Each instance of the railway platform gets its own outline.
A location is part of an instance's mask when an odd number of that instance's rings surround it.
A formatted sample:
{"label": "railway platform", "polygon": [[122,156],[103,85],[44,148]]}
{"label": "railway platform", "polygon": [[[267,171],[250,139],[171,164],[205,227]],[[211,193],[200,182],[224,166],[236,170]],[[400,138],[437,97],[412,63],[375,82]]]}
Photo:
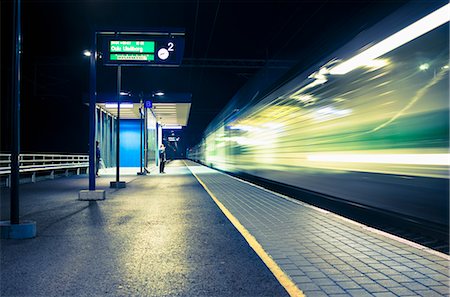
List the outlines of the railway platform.
{"label": "railway platform", "polygon": [[[1,240],[1,296],[306,296],[449,296],[449,256],[349,220],[327,211],[306,204],[190,161],[179,160],[170,163],[165,174],[152,173],[147,176],[122,176],[127,183],[126,189],[109,189],[110,176],[105,175],[98,179],[98,187],[106,190],[106,200],[94,202],[77,201],[78,191],[87,184],[87,176],[70,177],[21,186],[22,218],[37,221],[37,238],[25,240]],[[2,190],[2,219],[7,219],[5,210],[7,192]]]}

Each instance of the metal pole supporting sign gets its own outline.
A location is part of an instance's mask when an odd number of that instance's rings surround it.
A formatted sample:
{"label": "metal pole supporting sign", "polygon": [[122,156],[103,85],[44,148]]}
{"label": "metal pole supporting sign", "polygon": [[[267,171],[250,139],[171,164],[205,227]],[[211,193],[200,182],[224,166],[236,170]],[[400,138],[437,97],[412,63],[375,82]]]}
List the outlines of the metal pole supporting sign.
{"label": "metal pole supporting sign", "polygon": [[117,66],[117,118],[116,141],[116,180],[110,182],[110,188],[124,188],[126,187],[126,183],[124,181],[120,181],[120,119],[121,89],[121,69],[121,65]]}
{"label": "metal pole supporting sign", "polygon": [[104,200],[105,198],[105,190],[96,190],[96,162],[96,139],[96,120],[96,82],[96,64],[98,55],[97,50],[97,33],[94,29],[92,33],[92,38],[90,62],[90,69],[89,73],[90,79],[89,104],[89,190],[81,190],[79,193],[79,200],[87,201]]}

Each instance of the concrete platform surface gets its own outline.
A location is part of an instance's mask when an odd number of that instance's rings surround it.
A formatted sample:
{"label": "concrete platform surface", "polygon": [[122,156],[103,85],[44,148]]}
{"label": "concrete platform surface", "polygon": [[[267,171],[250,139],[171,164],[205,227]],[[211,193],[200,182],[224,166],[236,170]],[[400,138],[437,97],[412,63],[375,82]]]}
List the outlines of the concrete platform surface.
{"label": "concrete platform surface", "polygon": [[[128,183],[125,189],[109,189],[110,176],[102,176],[97,180],[99,189],[106,190],[106,201],[78,201],[78,192],[87,188],[87,176],[71,177],[21,186],[21,218],[37,221],[37,237],[29,240],[1,240],[0,285],[0,296],[287,296],[286,291],[234,227],[219,209],[182,162],[170,163],[165,174],[152,174],[144,176],[124,176],[120,178]],[[8,192],[4,188],[1,193],[1,219],[8,219]]]}

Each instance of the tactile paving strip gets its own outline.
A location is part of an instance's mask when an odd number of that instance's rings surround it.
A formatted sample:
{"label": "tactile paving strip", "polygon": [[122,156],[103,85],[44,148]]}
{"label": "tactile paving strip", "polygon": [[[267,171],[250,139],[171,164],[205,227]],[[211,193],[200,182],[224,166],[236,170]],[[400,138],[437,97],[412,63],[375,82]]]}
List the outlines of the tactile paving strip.
{"label": "tactile paving strip", "polygon": [[[286,199],[278,195],[204,166],[189,166],[190,170],[197,175],[208,188],[256,239],[281,268],[307,296],[449,296],[449,258],[430,253],[425,249],[416,247],[370,231],[358,224],[354,224],[336,215]],[[186,162],[190,165],[198,164]]]}

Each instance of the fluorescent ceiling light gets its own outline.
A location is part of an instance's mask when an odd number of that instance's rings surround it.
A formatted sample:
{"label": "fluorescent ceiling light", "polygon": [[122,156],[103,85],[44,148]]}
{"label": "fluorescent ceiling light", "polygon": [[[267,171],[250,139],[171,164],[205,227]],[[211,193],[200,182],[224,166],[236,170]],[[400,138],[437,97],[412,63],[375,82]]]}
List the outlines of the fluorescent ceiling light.
{"label": "fluorescent ceiling light", "polygon": [[89,50],[84,50],[83,53],[84,56],[90,57],[92,54]]}
{"label": "fluorescent ceiling light", "polygon": [[158,96],[162,96],[166,94],[163,92],[156,92],[155,95]]}
{"label": "fluorescent ceiling light", "polygon": [[174,129],[172,130],[182,129],[182,126],[180,125],[166,125],[162,126],[162,129]]}
{"label": "fluorescent ceiling light", "polygon": [[[120,108],[128,108],[130,109],[134,107],[133,103],[129,103],[123,102],[125,103],[120,103]],[[118,106],[118,104],[116,103],[105,103],[105,108],[117,108]]]}
{"label": "fluorescent ceiling light", "polygon": [[122,96],[130,96],[132,95],[128,92],[121,91],[120,94]]}
{"label": "fluorescent ceiling light", "polygon": [[359,67],[367,65],[373,60],[403,45],[428,32],[450,21],[450,4],[448,4],[412,24],[371,47],[361,53],[346,61],[345,61],[330,69],[330,74],[337,75],[343,75]]}

